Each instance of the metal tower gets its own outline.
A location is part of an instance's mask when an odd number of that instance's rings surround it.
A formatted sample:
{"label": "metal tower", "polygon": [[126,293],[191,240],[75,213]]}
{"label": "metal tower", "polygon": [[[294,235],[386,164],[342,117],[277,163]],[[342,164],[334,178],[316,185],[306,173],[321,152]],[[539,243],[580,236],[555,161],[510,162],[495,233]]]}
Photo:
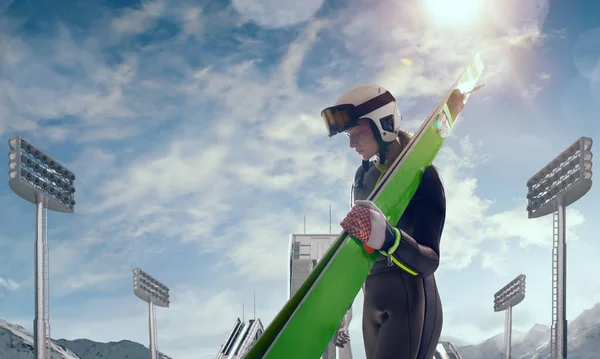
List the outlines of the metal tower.
{"label": "metal tower", "polygon": [[568,333],[566,315],[566,270],[567,266],[566,247],[566,207],[581,198],[592,188],[592,142],[591,138],[581,137],[530,179],[527,183],[528,191],[527,197],[528,201],[527,209],[529,218],[538,218],[553,213],[552,285],[552,319],[550,345],[550,351],[551,359],[567,359],[567,339]]}

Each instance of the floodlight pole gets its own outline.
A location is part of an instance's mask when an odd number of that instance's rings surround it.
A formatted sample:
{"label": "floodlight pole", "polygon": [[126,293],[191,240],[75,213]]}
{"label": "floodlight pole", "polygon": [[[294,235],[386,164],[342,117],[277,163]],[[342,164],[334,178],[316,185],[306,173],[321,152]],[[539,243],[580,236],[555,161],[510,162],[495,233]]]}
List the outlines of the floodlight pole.
{"label": "floodlight pole", "polygon": [[45,284],[45,256],[44,258],[45,238],[43,225],[44,207],[43,197],[38,195],[36,205],[36,224],[34,248],[34,256],[35,260],[34,269],[35,271],[34,276],[35,306],[34,329],[34,359],[46,359],[46,339],[45,330],[46,326],[45,319]]}
{"label": "floodlight pole", "polygon": [[556,310],[555,333],[555,359],[567,359],[567,339],[566,300],[566,278],[567,258],[566,254],[567,250],[566,237],[566,207],[564,204],[564,198],[561,194],[557,199],[557,227],[558,231],[557,236],[557,253],[555,265],[557,269],[556,288],[556,293],[553,293],[553,300],[557,301],[553,305],[553,310]]}
{"label": "floodlight pole", "polygon": [[153,300],[152,298],[148,301],[149,311],[149,335],[150,339],[149,343],[150,355],[151,359],[157,359],[155,335],[155,331],[154,310]]}
{"label": "floodlight pole", "polygon": [[512,330],[512,305],[507,308],[506,312],[505,331],[505,346],[506,359],[511,359],[511,352]]}

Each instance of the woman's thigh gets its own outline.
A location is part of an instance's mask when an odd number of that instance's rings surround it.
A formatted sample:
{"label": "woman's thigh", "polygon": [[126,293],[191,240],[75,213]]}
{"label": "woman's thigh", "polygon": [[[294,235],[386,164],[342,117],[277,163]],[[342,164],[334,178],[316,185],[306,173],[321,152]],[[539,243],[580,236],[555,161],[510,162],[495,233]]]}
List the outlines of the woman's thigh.
{"label": "woman's thigh", "polygon": [[415,359],[418,352],[423,328],[424,308],[424,292],[422,280],[408,275],[398,270],[369,276],[365,284],[365,295],[363,313],[363,334],[367,359]]}

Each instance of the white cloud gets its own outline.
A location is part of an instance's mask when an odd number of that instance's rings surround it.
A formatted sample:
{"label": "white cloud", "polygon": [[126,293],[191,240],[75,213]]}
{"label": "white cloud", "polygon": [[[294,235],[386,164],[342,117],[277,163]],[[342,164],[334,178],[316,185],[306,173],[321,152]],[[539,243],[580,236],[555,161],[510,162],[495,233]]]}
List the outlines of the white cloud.
{"label": "white cloud", "polygon": [[118,16],[112,17],[110,25],[111,29],[118,34],[135,35],[143,33],[150,29],[150,28],[154,23],[155,18],[160,16],[164,12],[166,3],[163,1],[153,1],[151,2],[145,1],[142,9],[127,8]]}
{"label": "white cloud", "polygon": [[11,279],[5,279],[1,277],[0,278],[0,286],[12,291],[18,290],[21,286],[19,283]]}
{"label": "white cloud", "polygon": [[5,11],[11,6],[14,1],[15,0],[0,0],[0,14],[1,14]]}
{"label": "white cloud", "polygon": [[383,2],[376,5],[363,8],[356,7],[350,10],[352,19],[344,24],[342,30],[344,42],[348,51],[361,57],[364,64],[377,71],[369,74],[375,82],[383,84],[396,96],[404,101],[408,98],[427,96],[440,96],[449,86],[468,61],[474,52],[480,52],[486,67],[482,81],[495,90],[500,91],[508,86],[522,86],[518,83],[515,84],[513,59],[508,55],[512,50],[519,49],[537,48],[545,36],[540,32],[548,10],[548,0],[537,1],[524,7],[519,1],[493,1],[486,4],[487,11],[478,24],[465,27],[457,26],[452,29],[432,27],[419,7],[396,2]]}
{"label": "white cloud", "polygon": [[573,58],[575,66],[579,74],[588,80],[594,82],[600,82],[600,51],[597,50],[600,44],[600,40],[598,38],[600,34],[600,28],[597,27],[586,31],[579,35],[573,50]]}
{"label": "white cloud", "polygon": [[542,72],[537,75],[537,76],[533,83],[530,84],[522,89],[522,96],[526,98],[535,98],[539,92],[543,90],[544,86],[548,85],[548,81],[551,77],[550,73]]}
{"label": "white cloud", "polygon": [[323,0],[311,0],[300,2],[285,2],[274,0],[233,0],[232,5],[243,17],[255,22],[261,26],[277,28],[296,25],[304,22],[312,18],[315,13],[323,5]]}
{"label": "white cloud", "polygon": [[202,9],[199,7],[189,7],[183,16],[182,14],[181,23],[184,36],[189,36],[191,35],[199,37],[203,34],[204,27],[202,15]]}
{"label": "white cloud", "polygon": [[[461,149],[458,153],[449,147],[443,148],[435,163],[440,168],[447,194],[447,209],[446,222],[442,239],[442,260],[446,268],[461,269],[469,267],[477,255],[483,256],[484,267],[500,271],[504,267],[491,265],[507,256],[507,248],[502,244],[499,250],[495,246],[491,252],[485,252],[485,243],[516,241],[521,248],[531,245],[543,247],[551,246],[547,233],[552,224],[552,216],[534,220],[528,219],[525,201],[519,201],[513,209],[492,213],[493,201],[483,198],[477,194],[478,181],[474,175],[475,167],[485,161],[485,156],[477,154],[482,147],[473,145],[467,137],[461,141]],[[583,215],[577,210],[569,209],[569,219],[567,227],[569,238],[577,239],[575,229],[585,221]]]}
{"label": "white cloud", "polygon": [[142,5],[142,9],[144,9],[150,16],[154,17],[158,17],[163,14],[166,9],[173,7],[174,3],[166,0],[140,0],[140,4]]}
{"label": "white cloud", "polygon": [[215,184],[215,174],[228,155],[227,147],[223,145],[206,147],[198,153],[202,142],[187,143],[183,141],[175,140],[166,153],[161,151],[154,156],[148,156],[141,160],[142,164],[131,166],[125,173],[104,185],[101,190],[106,200],[98,209],[103,210],[117,206],[121,206],[136,200],[149,203],[174,199],[179,196],[188,196],[197,192],[203,192]]}
{"label": "white cloud", "polygon": [[[121,131],[114,131],[118,123],[132,115],[133,111],[123,100],[122,87],[126,85],[131,77],[131,73],[135,58],[130,56],[123,64],[111,69],[99,51],[97,43],[90,41],[81,46],[74,43],[67,29],[63,26],[59,26],[59,37],[51,40],[38,38],[32,39],[26,38],[22,35],[13,35],[8,43],[9,52],[14,60],[5,65],[3,78],[0,85],[6,90],[7,97],[2,98],[4,107],[10,110],[8,124],[10,129],[18,131],[32,131],[45,121],[70,117],[61,128],[51,129],[51,137],[57,140],[78,135],[79,140],[121,138],[127,133],[127,123],[122,126]],[[53,70],[57,68],[70,68],[71,76],[65,76]],[[74,77],[79,71],[83,77]],[[47,56],[48,51],[53,55]]]}
{"label": "white cloud", "polygon": [[322,20],[315,20],[307,25],[300,37],[295,41],[289,45],[286,55],[281,62],[279,66],[280,73],[279,76],[283,86],[284,94],[290,96],[296,96],[298,91],[298,78],[297,78],[299,70],[304,61],[308,51],[312,46],[317,38],[319,32],[332,24]]}
{"label": "white cloud", "polygon": [[474,256],[479,253],[479,245],[484,239],[477,235],[478,230],[492,202],[476,195],[477,179],[473,177],[473,169],[478,160],[471,143],[466,139],[461,142],[461,152],[457,153],[448,147],[443,148],[435,163],[440,169],[446,191],[447,203],[446,221],[441,244],[442,256],[441,260],[447,265],[457,268],[464,268],[469,266]]}

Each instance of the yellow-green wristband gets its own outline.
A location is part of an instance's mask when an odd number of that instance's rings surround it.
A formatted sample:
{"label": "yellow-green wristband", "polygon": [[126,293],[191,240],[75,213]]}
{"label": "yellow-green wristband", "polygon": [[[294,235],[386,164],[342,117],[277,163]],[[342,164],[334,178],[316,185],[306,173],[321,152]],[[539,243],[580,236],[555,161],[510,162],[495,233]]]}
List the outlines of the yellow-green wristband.
{"label": "yellow-green wristband", "polygon": [[393,229],[396,235],[396,238],[393,246],[388,250],[388,254],[391,255],[396,251],[400,243],[401,237],[401,233],[395,226]]}
{"label": "yellow-green wristband", "polygon": [[395,240],[393,245],[389,248],[387,252],[383,250],[381,250],[379,251],[387,257],[391,256],[397,249],[400,243],[401,235],[401,233],[397,228],[393,227],[393,231],[395,232]]}

